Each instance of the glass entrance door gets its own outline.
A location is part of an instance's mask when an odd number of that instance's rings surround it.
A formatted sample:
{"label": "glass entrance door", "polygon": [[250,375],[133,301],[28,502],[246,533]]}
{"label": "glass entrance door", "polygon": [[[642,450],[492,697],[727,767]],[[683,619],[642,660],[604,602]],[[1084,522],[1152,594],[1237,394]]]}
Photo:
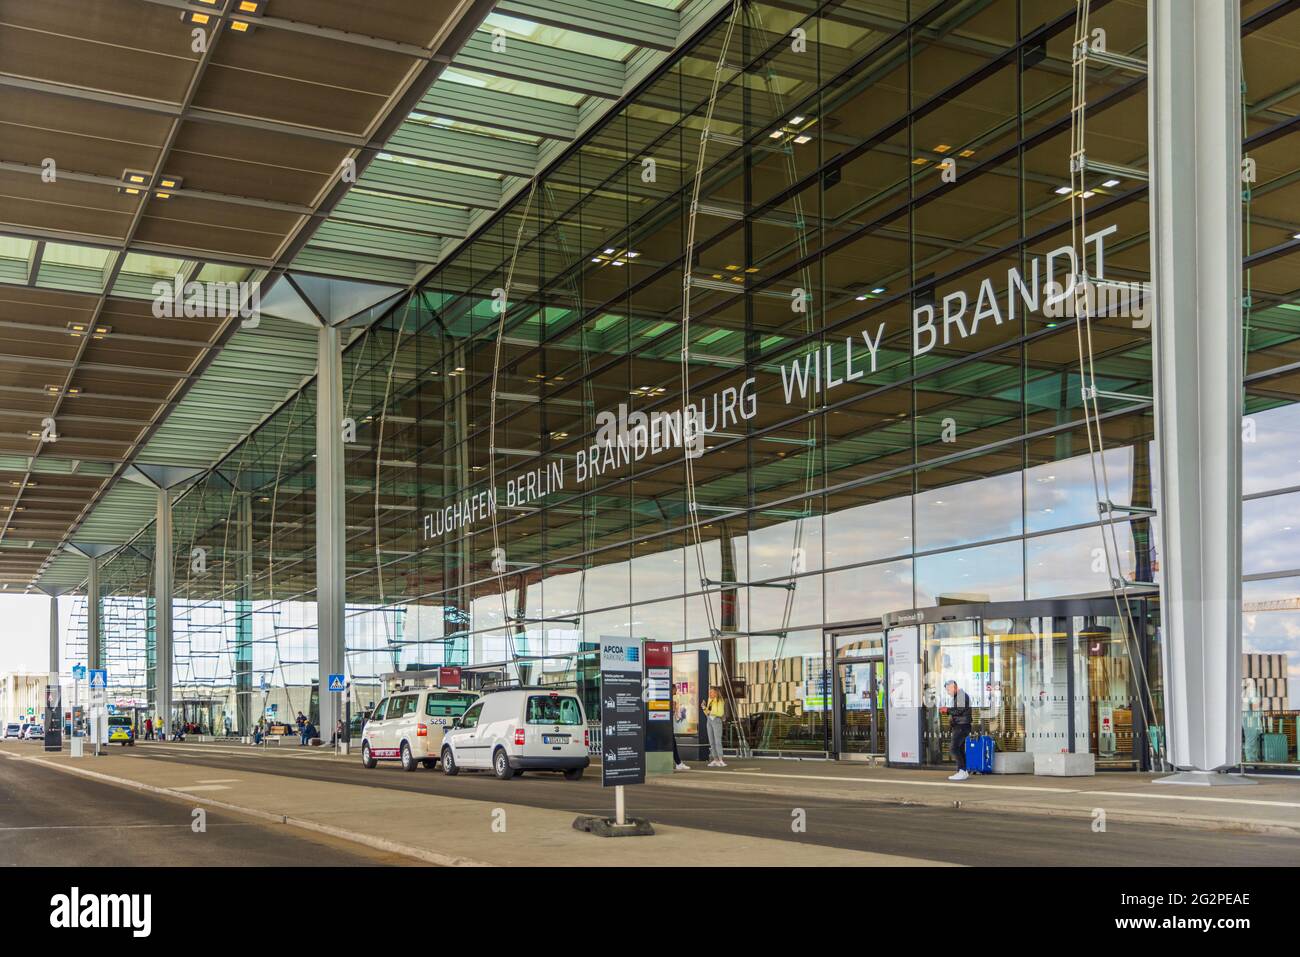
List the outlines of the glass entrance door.
{"label": "glass entrance door", "polygon": [[883,754],[886,733],[884,700],[885,684],[885,669],[883,656],[859,661],[842,661],[837,664],[837,679],[838,703],[837,752],[843,756]]}
{"label": "glass entrance door", "polygon": [[850,758],[884,755],[886,739],[886,674],[883,630],[871,630],[832,634],[831,645],[835,656],[833,749],[839,757]]}
{"label": "glass entrance door", "polygon": [[[1148,768],[1163,736],[1158,699],[1158,675],[1151,675],[1152,650],[1144,602],[1132,602],[1125,615],[1116,615],[1113,599],[1065,599],[1028,602],[989,603],[910,610],[887,615],[884,632],[887,649],[905,641],[919,651],[919,668],[913,678],[895,666],[894,655],[887,656],[885,707],[881,719],[893,715],[894,731],[908,730],[910,744],[897,749],[889,738],[880,744],[896,763],[918,763],[941,768],[955,763],[948,711],[952,701],[944,686],[951,679],[972,699],[972,732],[992,735],[998,753],[1094,753],[1098,768]],[[847,702],[861,693],[861,677],[840,652],[836,682],[841,696],[841,750],[851,752],[854,739],[862,740],[868,714],[851,715]],[[902,710],[919,723],[919,748],[913,731],[897,727]],[[915,703],[909,694],[894,695],[896,682],[921,688]]]}
{"label": "glass entrance door", "polygon": [[951,751],[952,735],[949,726],[948,708],[952,701],[945,689],[946,682],[952,680],[971,698],[973,731],[981,730],[983,711],[987,706],[988,657],[983,648],[981,618],[924,624],[921,631],[922,695],[922,763],[936,766],[956,763]]}

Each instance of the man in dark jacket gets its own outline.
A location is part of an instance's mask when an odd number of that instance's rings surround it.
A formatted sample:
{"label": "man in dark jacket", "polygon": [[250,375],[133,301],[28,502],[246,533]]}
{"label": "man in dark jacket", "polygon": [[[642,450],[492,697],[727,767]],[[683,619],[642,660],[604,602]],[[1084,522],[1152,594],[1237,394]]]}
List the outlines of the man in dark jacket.
{"label": "man in dark jacket", "polygon": [[956,681],[950,679],[945,684],[945,690],[951,696],[952,702],[948,709],[949,722],[952,734],[951,750],[955,757],[958,771],[947,780],[954,781],[962,781],[968,779],[965,751],[965,743],[971,729],[971,703],[968,694],[960,689]]}

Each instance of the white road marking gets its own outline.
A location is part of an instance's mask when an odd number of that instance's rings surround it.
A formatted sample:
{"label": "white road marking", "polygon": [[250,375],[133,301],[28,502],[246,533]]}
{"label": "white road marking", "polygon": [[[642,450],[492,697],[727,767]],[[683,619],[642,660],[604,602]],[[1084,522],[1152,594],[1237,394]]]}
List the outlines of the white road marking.
{"label": "white road marking", "polygon": [[711,775],[737,775],[788,780],[796,782],[805,780],[830,781],[841,783],[878,785],[887,784],[957,788],[970,791],[1003,790],[1112,797],[1126,797],[1155,800],[1177,800],[1252,805],[1285,808],[1300,808],[1300,803],[1292,802],[1173,794],[1061,788],[1050,787],[1005,785],[984,783],[912,780],[893,778],[852,778],[833,776],[796,775],[734,770],[736,771],[703,771]]}
{"label": "white road marking", "polygon": [[182,785],[178,786],[174,789],[188,792],[213,791],[228,790],[232,789],[227,785],[215,784],[192,786]]}
{"label": "white road marking", "polygon": [[223,784],[238,783],[241,779],[199,779],[197,783],[202,784]]}

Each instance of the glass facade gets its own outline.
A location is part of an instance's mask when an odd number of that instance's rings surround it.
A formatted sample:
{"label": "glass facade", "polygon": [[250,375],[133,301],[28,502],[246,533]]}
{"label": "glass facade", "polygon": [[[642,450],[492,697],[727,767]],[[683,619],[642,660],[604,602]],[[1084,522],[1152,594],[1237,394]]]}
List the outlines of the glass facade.
{"label": "glass facade", "polygon": [[[344,407],[358,430],[346,447],[347,665],[351,679],[380,697],[380,674],[448,663],[540,681],[587,681],[601,636],[632,636],[708,652],[713,684],[729,681],[729,743],[762,751],[882,752],[885,721],[871,629],[885,612],[945,605],[1111,595],[1112,577],[1137,587],[1159,575],[1158,541],[1145,514],[1101,522],[1096,468],[1118,506],[1157,504],[1149,317],[1103,314],[1091,327],[1102,453],[1089,452],[1076,324],[1053,309],[1051,281],[1067,283],[1071,237],[1071,0],[785,0],[748,3],[734,28],[719,18],[443,262],[412,295],[356,337],[344,354]],[[287,712],[310,710],[315,680],[314,386],[306,387],[175,504],[177,698],[231,712],[244,730],[268,702]],[[1266,3],[1242,2],[1248,151],[1259,173],[1247,192],[1246,650],[1276,680],[1297,664],[1300,496],[1297,342],[1297,128],[1293,121],[1296,62],[1274,51],[1300,28],[1300,12],[1263,18]],[[1121,617],[1105,624],[1115,643],[1098,656],[1068,646],[1099,633],[1097,621],[1054,622],[1050,610],[972,639],[1005,666],[1004,731],[1013,750],[1036,738],[1114,756],[1117,766],[1150,765],[1139,735],[1107,753],[1099,741],[1099,708],[1159,717],[1158,605],[1133,636]],[[1117,285],[1149,280],[1147,184],[1137,177],[1106,176],[1088,189],[1088,274]],[[1146,79],[1105,68],[1088,76],[1088,148],[1119,167],[1147,165]],[[1112,51],[1143,57],[1147,40],[1144,3],[1098,3],[1090,18]],[[1295,763],[1295,716],[1275,681],[1247,701],[1265,733],[1289,735],[1286,761]],[[1024,710],[1073,670],[1074,720]],[[105,608],[143,579],[126,569],[105,574]],[[694,173],[702,141],[707,149],[696,203]],[[1128,656],[1146,648],[1140,681]],[[688,458],[690,421],[703,429]],[[725,46],[716,98],[711,82]]]}

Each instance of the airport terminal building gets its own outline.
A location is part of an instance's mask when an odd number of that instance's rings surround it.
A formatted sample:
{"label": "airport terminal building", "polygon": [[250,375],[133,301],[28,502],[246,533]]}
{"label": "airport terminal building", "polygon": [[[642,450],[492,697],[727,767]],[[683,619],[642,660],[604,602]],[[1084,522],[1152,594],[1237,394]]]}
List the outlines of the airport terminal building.
{"label": "airport terminal building", "polygon": [[[426,96],[425,124],[476,143],[503,198],[424,266],[401,276],[331,269],[331,245],[261,288],[261,323],[233,334],[247,350],[226,376],[256,382],[262,357],[305,346],[309,373],[201,469],[145,450],[123,470],[125,494],[150,503],[138,524],[84,518],[106,542],[43,564],[34,587],[75,587],[72,643],[119,688],[177,719],[247,731],[262,715],[307,712],[332,729],[339,697],[319,690],[326,674],[345,674],[357,710],[382,697],[385,675],[459,665],[464,683],[575,684],[596,704],[599,641],[610,636],[673,642],[677,731],[698,736],[697,696],[715,685],[727,701],[726,744],[744,754],[883,758],[902,767],[950,763],[942,684],[957,679],[1000,751],[1092,753],[1099,769],[1231,766],[1297,767],[1297,713],[1287,689],[1300,652],[1300,6],[1245,0],[1224,28],[1240,49],[1184,51],[1167,2],[1044,0],[768,0],[676,6],[627,0],[622,6],[677,10],[684,37],[588,117],[585,99],[487,83],[487,96],[532,104],[533,120],[443,118]],[[1217,90],[1234,110],[1207,131],[1178,113],[1185,69],[1240,64],[1242,83]],[[381,254],[452,208],[428,198],[353,243]],[[1220,243],[1185,243],[1188,210],[1226,215]],[[185,419],[199,433],[225,417],[220,390]],[[539,131],[562,108],[580,113],[572,138]],[[1188,191],[1213,163],[1236,172],[1243,178]],[[1195,471],[1204,461],[1225,466],[1226,484]],[[443,155],[411,170],[449,170]],[[1192,689],[1203,670],[1217,690]]]}

